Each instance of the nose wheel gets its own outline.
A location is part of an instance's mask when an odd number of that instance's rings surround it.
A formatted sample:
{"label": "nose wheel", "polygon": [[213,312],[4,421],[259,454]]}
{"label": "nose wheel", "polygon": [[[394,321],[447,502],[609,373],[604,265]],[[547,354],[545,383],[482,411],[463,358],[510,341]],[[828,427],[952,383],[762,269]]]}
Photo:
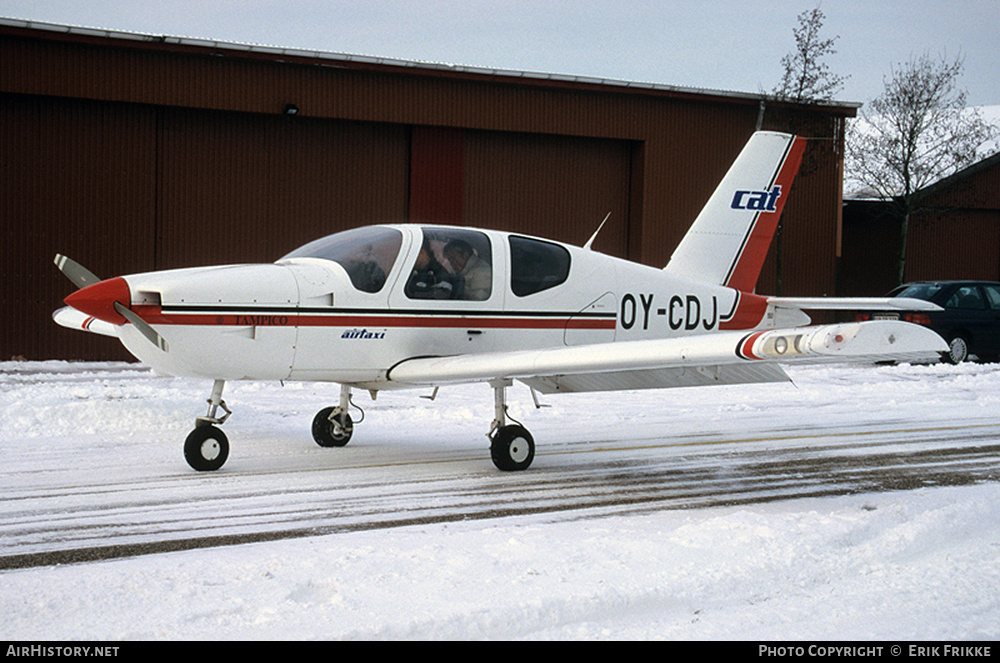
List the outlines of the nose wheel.
{"label": "nose wheel", "polygon": [[221,468],[228,458],[229,450],[229,443],[225,434],[218,427],[211,425],[204,425],[195,428],[187,437],[184,446],[185,459],[192,468],[199,471],[213,471]]}
{"label": "nose wheel", "polygon": [[[195,428],[187,437],[184,444],[185,459],[192,468],[198,471],[215,471],[222,467],[228,458],[229,452],[229,443],[227,437],[218,426],[224,423],[231,413],[222,398],[224,380],[216,380],[213,385],[212,393],[208,401],[210,407],[206,416],[197,418]],[[218,417],[220,407],[225,413]]]}

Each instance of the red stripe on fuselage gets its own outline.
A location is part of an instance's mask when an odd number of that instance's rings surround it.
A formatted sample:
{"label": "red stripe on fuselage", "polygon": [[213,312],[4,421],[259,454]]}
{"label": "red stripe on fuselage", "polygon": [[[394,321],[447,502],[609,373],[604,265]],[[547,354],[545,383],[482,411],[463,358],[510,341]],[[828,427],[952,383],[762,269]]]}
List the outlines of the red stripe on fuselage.
{"label": "red stripe on fuselage", "polygon": [[732,317],[720,321],[719,326],[720,330],[752,329],[760,325],[766,313],[768,305],[765,297],[749,293],[741,293],[736,310]]}
{"label": "red stripe on fuselage", "polygon": [[165,312],[158,306],[134,306],[133,310],[150,324],[199,326],[287,326],[310,327],[359,327],[363,326],[401,328],[450,328],[469,327],[519,329],[566,329],[614,330],[616,326],[616,318],[591,318],[566,316],[526,317],[510,316],[409,315],[341,313],[321,314],[286,312],[268,313],[225,313],[199,312],[195,313]]}

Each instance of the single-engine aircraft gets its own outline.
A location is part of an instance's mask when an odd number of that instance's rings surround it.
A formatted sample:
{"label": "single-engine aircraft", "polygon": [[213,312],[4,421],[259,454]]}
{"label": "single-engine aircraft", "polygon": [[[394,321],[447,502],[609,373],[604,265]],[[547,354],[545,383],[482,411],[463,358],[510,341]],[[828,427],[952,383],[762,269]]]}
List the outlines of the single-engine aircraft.
{"label": "single-engine aircraft", "polygon": [[131,353],[160,374],[213,379],[208,410],[184,442],[185,457],[194,470],[217,470],[228,458],[229,442],[219,427],[231,415],[221,395],[228,380],[328,381],[341,384],[339,401],[315,414],[311,434],[320,446],[345,446],[353,434],[351,389],[382,390],[486,381],[495,391],[495,414],[489,434],[492,461],[501,470],[525,470],[536,452],[533,437],[521,424],[507,422],[506,390],[515,379],[544,394],[789,381],[781,363],[935,359],[948,349],[937,333],[899,320],[809,326],[808,309],[936,310],[937,306],[921,300],[775,297],[754,294],[755,284],[803,154],[805,138],[761,131],[752,136],[662,270],[594,252],[591,248],[595,235],[582,247],[496,230],[412,224],[359,227],[311,242],[272,263],[167,270],[101,280],[70,258],[56,256],[56,265],[79,287],[53,315],[58,324],[118,338]]}

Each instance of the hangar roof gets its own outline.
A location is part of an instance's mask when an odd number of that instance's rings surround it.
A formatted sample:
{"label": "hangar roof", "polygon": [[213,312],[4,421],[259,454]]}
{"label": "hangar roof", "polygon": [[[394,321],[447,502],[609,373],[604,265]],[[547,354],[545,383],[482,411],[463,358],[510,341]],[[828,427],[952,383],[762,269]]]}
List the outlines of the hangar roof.
{"label": "hangar roof", "polygon": [[[79,40],[132,41],[187,52],[227,53],[232,55],[273,61],[378,71],[406,71],[415,75],[441,76],[542,85],[553,87],[568,87],[683,97],[718,98],[747,101],[765,101],[772,104],[781,102],[765,94],[675,86],[666,84],[553,73],[534,72],[390,58],[263,45],[164,35],[156,35],[80,26],[74,26],[0,17],[0,29],[43,31]],[[853,117],[861,104],[856,102],[822,102],[808,105]]]}

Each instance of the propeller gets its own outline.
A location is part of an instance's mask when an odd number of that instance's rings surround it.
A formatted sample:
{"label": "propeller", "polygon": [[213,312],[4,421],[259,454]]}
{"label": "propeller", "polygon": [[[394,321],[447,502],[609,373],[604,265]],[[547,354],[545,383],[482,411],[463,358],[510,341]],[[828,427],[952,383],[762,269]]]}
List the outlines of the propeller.
{"label": "propeller", "polygon": [[166,340],[150,325],[131,309],[117,301],[114,301],[114,309],[121,315],[134,325],[148,340],[159,348],[162,352],[168,352],[168,346]]}
{"label": "propeller", "polygon": [[78,291],[68,296],[65,301],[70,306],[84,313],[119,326],[127,321],[133,324],[144,337],[164,352],[168,352],[168,343],[157,331],[129,307],[131,297],[127,282],[120,277],[103,281],[83,266],[68,257],[57,254],[54,262],[63,274],[78,287]]}
{"label": "propeller", "polygon": [[84,267],[66,256],[60,254],[56,254],[54,262],[61,272],[72,282],[79,288],[81,288],[98,283],[101,279]]}

